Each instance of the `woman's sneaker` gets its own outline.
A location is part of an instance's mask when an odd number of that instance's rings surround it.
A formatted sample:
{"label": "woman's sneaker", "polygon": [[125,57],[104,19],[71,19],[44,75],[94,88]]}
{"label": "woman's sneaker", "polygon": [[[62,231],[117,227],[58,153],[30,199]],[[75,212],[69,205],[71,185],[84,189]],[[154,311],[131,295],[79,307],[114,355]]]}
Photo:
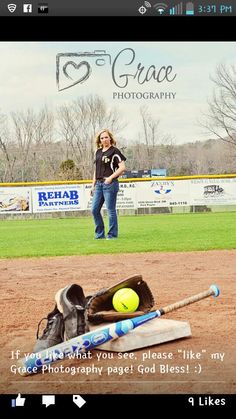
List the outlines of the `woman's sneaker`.
{"label": "woman's sneaker", "polygon": [[[64,341],[64,325],[63,316],[57,308],[57,306],[55,306],[54,310],[48,314],[48,316],[40,321],[38,325],[37,334],[37,341],[33,349],[33,354],[44,350],[60,343]],[[47,320],[47,324],[45,329],[44,329],[42,334],[39,338],[39,332],[40,326],[43,320]]]}

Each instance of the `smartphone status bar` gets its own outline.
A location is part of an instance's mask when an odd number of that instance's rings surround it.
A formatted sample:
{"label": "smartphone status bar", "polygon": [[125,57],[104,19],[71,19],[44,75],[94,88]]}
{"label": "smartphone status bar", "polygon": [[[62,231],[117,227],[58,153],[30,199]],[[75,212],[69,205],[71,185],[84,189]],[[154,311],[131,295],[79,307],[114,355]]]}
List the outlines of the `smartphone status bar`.
{"label": "smartphone status bar", "polygon": [[64,0],[32,1],[34,0],[7,0],[3,0],[0,4],[0,16],[79,16],[141,16],[149,16],[161,18],[180,16],[188,18],[195,16],[236,16],[236,9],[235,0],[223,0],[207,1],[203,0],[183,1],[175,0],[170,1],[144,0],[120,0],[114,3],[109,0],[86,0],[86,2],[78,2],[78,0],[67,0],[65,5]]}

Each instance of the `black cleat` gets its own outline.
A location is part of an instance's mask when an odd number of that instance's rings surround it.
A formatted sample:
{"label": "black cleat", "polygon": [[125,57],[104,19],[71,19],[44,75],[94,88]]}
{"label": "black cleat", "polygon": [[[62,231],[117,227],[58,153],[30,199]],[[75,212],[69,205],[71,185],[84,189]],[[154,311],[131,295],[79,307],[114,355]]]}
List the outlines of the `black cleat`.
{"label": "black cleat", "polygon": [[59,291],[56,295],[56,300],[57,306],[60,311],[63,315],[64,322],[65,326],[65,333],[66,339],[70,339],[88,332],[89,330],[88,322],[86,309],[87,301],[83,291],[82,287],[76,284],[72,284]]}
{"label": "black cleat", "polygon": [[[37,341],[33,349],[33,354],[44,350],[60,343],[64,341],[64,326],[63,315],[59,311],[55,305],[54,310],[48,314],[47,318],[43,318],[38,324],[37,337]],[[39,330],[42,320],[47,320],[47,324],[45,328],[41,337],[39,337]]]}

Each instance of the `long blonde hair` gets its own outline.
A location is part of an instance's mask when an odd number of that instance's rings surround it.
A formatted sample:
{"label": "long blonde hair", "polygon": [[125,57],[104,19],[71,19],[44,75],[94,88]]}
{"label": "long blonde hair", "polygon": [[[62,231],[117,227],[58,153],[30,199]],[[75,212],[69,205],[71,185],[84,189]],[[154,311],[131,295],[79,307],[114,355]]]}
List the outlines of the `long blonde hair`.
{"label": "long blonde hair", "polygon": [[104,129],[100,131],[96,136],[96,145],[97,149],[102,148],[100,137],[102,133],[106,132],[109,135],[110,139],[111,145],[115,146],[116,144],[116,140],[115,140],[113,135],[108,129]]}

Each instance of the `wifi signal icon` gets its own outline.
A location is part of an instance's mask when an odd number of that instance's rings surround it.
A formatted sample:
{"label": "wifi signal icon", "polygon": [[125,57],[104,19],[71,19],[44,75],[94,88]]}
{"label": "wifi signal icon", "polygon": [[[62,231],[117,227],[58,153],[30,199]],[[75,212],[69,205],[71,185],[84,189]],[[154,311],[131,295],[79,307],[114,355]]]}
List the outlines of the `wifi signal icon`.
{"label": "wifi signal icon", "polygon": [[151,8],[152,7],[150,3],[151,2],[145,1],[144,0],[144,4],[146,8]]}
{"label": "wifi signal icon", "polygon": [[7,6],[10,13],[14,13],[17,7],[17,5],[15,4],[8,4],[8,6]]}
{"label": "wifi signal icon", "polygon": [[166,4],[162,3],[156,3],[153,7],[161,16],[164,13],[168,6]]}

